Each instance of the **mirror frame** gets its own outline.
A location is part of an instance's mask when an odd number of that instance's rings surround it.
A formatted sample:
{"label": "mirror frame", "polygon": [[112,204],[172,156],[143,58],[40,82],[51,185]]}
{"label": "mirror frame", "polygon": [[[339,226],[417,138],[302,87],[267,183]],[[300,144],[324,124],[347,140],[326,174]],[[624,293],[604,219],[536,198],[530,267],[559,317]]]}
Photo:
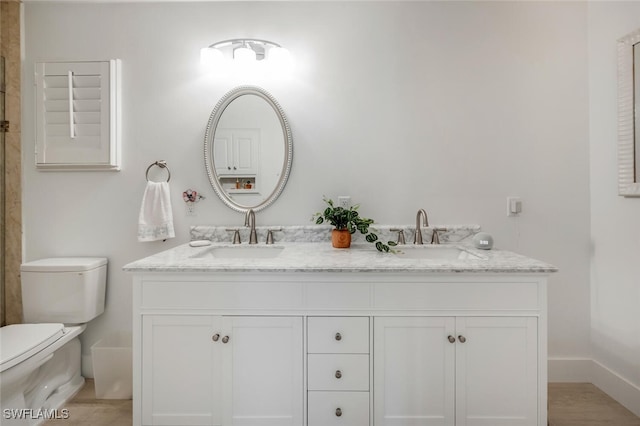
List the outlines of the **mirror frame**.
{"label": "mirror frame", "polygon": [[[281,194],[288,180],[291,171],[293,152],[293,143],[291,131],[286,117],[280,105],[272,95],[260,87],[254,86],[239,86],[226,93],[214,107],[207,124],[204,141],[204,159],[206,171],[210,182],[215,192],[225,205],[234,210],[243,213],[251,209],[257,212],[271,205]],[[284,134],[285,154],[281,175],[276,187],[264,201],[255,206],[243,206],[234,201],[224,190],[215,173],[213,148],[215,132],[222,115],[229,104],[243,95],[254,95],[260,97],[272,107],[280,122]]]}
{"label": "mirror frame", "polygon": [[640,29],[618,39],[618,195],[628,197],[640,197],[640,164],[636,164],[636,153],[640,148],[640,143],[635,136],[640,125],[636,121],[636,116],[640,117],[640,110],[635,108],[635,102],[640,101],[634,98],[634,86],[640,83],[640,78],[634,79],[639,70],[634,70],[634,45],[640,43]]}

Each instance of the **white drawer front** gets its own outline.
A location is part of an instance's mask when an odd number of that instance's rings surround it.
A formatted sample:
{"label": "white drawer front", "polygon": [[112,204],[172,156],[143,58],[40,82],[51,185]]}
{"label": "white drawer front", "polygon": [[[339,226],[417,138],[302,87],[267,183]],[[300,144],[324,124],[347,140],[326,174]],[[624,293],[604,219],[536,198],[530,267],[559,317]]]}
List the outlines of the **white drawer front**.
{"label": "white drawer front", "polygon": [[330,390],[341,391],[369,391],[369,355],[365,354],[310,354],[308,357],[308,389],[311,391]]}
{"label": "white drawer front", "polygon": [[331,426],[335,425],[346,426],[369,426],[369,392],[308,392],[308,426]]}
{"label": "white drawer front", "polygon": [[369,353],[369,317],[308,317],[308,353]]}

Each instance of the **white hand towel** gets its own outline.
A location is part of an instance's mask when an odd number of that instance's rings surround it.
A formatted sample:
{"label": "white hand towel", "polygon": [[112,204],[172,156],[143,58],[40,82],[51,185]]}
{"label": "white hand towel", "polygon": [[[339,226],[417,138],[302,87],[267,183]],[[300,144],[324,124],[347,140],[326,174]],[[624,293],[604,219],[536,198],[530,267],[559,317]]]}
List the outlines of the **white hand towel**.
{"label": "white hand towel", "polygon": [[162,240],[175,237],[169,187],[168,182],[156,182],[148,181],[143,197],[139,216],[138,241],[143,242]]}

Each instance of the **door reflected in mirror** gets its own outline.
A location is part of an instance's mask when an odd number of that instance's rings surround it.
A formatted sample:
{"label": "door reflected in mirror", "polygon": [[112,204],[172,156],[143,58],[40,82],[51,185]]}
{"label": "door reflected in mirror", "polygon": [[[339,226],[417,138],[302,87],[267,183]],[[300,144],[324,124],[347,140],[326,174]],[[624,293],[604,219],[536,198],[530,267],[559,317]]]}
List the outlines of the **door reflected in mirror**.
{"label": "door reflected in mirror", "polygon": [[209,179],[216,193],[226,205],[237,211],[245,211],[250,208],[257,211],[266,207],[275,201],[285,186],[290,171],[292,159],[292,138],[284,113],[275,99],[261,88],[245,86],[234,89],[225,95],[215,107],[210,117],[205,136],[205,163]]}

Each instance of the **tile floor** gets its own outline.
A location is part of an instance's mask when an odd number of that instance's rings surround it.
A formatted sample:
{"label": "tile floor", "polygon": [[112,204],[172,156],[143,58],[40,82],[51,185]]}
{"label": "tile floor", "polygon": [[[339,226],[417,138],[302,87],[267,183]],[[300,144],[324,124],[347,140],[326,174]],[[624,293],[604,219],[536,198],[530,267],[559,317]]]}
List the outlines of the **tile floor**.
{"label": "tile floor", "polygon": [[[549,385],[549,426],[640,426],[640,419],[612,399],[592,384],[584,383],[554,383]],[[69,418],[65,420],[55,420],[47,422],[44,426],[128,426],[132,424],[132,406],[130,400],[96,400],[93,380],[88,379],[86,385],[66,407],[69,411]]]}

